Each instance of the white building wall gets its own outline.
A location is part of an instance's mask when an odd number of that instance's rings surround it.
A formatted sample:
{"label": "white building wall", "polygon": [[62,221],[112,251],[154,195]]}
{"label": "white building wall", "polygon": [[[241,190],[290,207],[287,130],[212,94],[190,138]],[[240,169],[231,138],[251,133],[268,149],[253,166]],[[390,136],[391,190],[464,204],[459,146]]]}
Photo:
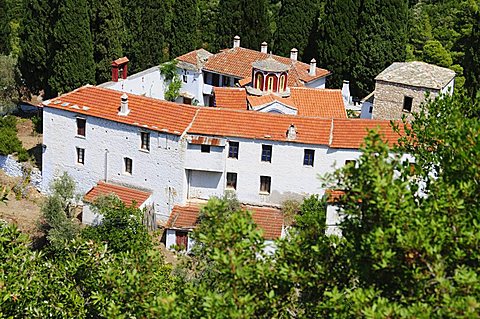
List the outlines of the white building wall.
{"label": "white building wall", "polygon": [[452,95],[454,90],[454,86],[455,78],[453,78],[442,90],[441,88],[441,93],[445,94]]}
{"label": "white building wall", "polygon": [[[360,118],[365,119],[370,119],[372,118],[373,108],[373,103],[369,102],[363,102],[361,108],[361,113]],[[370,112],[370,111],[372,107],[372,112]]]}
{"label": "white building wall", "polygon": [[309,88],[325,88],[326,81],[326,77],[323,77],[308,83],[305,83],[305,86]]}
{"label": "white building wall", "polygon": [[[184,158],[186,143],[177,136],[145,130],[137,127],[88,116],[77,115],[86,119],[86,137],[76,136],[76,113],[47,107],[43,108],[43,137],[46,148],[43,154],[43,179],[44,187],[50,184],[53,179],[65,171],[77,182],[77,192],[84,193],[106,177],[108,182],[128,185],[153,191],[152,200],[159,219],[166,219],[175,204],[182,204],[184,200]],[[140,131],[150,132],[150,152],[141,150]],[[76,147],[85,148],[85,165],[77,164]],[[131,175],[124,172],[124,156],[133,159],[133,171]]]}
{"label": "white building wall", "polygon": [[278,113],[292,115],[297,115],[298,111],[297,109],[289,107],[283,104],[276,101],[268,105],[255,108],[256,109],[253,110],[267,113],[268,112]]}

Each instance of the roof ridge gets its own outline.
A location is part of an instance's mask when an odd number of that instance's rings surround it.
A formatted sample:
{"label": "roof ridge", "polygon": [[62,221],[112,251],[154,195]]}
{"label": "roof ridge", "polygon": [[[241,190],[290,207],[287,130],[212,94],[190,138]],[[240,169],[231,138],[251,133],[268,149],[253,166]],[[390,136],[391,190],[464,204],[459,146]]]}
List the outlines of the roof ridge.
{"label": "roof ridge", "polygon": [[180,137],[181,138],[183,138],[188,132],[192,126],[197,117],[198,113],[199,115],[200,108],[198,108],[195,113],[192,119],[185,129],[182,133]]}

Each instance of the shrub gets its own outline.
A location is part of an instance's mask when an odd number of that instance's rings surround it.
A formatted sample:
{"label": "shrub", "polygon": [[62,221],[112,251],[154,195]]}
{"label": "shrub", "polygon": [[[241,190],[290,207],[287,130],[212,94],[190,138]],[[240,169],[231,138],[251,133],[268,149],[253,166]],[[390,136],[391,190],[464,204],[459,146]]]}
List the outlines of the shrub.
{"label": "shrub", "polygon": [[22,143],[18,138],[17,133],[16,122],[16,118],[10,115],[0,118],[0,155],[7,155],[15,153],[19,153],[19,161],[25,161],[29,159],[28,155],[25,149],[23,148]]}

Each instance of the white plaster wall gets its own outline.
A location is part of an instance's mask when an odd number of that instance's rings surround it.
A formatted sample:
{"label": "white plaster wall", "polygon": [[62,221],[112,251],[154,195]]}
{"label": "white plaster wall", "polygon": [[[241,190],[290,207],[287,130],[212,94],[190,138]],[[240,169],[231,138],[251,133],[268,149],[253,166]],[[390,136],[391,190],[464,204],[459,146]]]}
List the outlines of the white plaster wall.
{"label": "white plaster wall", "polygon": [[370,114],[370,107],[373,107],[373,103],[369,102],[364,102],[362,105],[361,109],[361,113],[360,118],[365,119],[371,119],[373,111]]}
{"label": "white plaster wall", "polygon": [[209,171],[224,172],[225,160],[224,147],[210,146],[210,153],[206,153],[201,152],[201,145],[188,143],[186,153],[185,168],[187,169]]}
{"label": "white plaster wall", "polygon": [[[202,106],[204,105],[203,88],[203,73],[185,69],[177,68],[177,72],[182,82],[181,92],[187,92],[193,95],[197,101],[197,105]],[[186,77],[187,82],[184,82],[184,74]]]}
{"label": "white plaster wall", "polygon": [[[150,131],[150,152],[140,150],[140,132],[144,130],[137,127],[87,116],[86,133],[86,138],[76,136],[76,113],[45,107],[43,125],[43,137],[46,148],[43,154],[43,184],[48,185],[57,176],[65,171],[74,178],[78,187],[78,191],[84,193],[94,186],[100,180],[104,180],[106,174],[109,182],[117,183],[149,190],[153,192],[152,200],[157,214],[157,218],[163,219],[167,218],[173,205],[183,203],[184,196],[183,187],[185,142],[176,136]],[[133,159],[133,171],[132,175],[124,173],[124,156]],[[85,165],[77,164],[76,147],[85,148]]]}
{"label": "white plaster wall", "polygon": [[224,175],[222,172],[214,172],[194,170],[190,170],[188,175],[189,179],[188,198],[191,199],[195,198],[198,199],[203,199],[207,200],[213,196],[221,197],[224,193],[225,186]]}
{"label": "white plaster wall", "polygon": [[452,95],[454,90],[454,83],[455,79],[454,77],[441,91],[441,93],[445,94]]}
{"label": "white plaster wall", "polygon": [[297,115],[298,112],[297,109],[292,108],[285,105],[276,101],[272,102],[272,103],[265,106],[261,106],[260,108],[257,108],[254,110],[267,113],[268,112],[275,112],[285,114],[293,115]]}
{"label": "white plaster wall", "polygon": [[[359,152],[355,150],[334,150],[321,145],[312,145],[281,142],[239,139],[230,139],[239,142],[239,150],[238,159],[226,158],[226,167],[225,172],[232,172],[237,173],[237,196],[240,201],[255,204],[279,204],[288,199],[301,199],[310,194],[318,194],[322,195],[324,191],[321,186],[318,176],[333,171],[333,166],[337,162],[337,167],[343,166],[347,159],[357,159]],[[271,191],[269,195],[260,195],[260,176],[271,176]],[[272,144],[272,163],[261,161],[262,144]],[[303,166],[304,149],[315,149],[314,166]]]}
{"label": "white plaster wall", "polygon": [[323,77],[308,83],[305,83],[305,86],[309,88],[325,88],[326,81],[326,77]]}
{"label": "white plaster wall", "polygon": [[143,71],[132,75],[127,77],[127,79],[121,79],[117,82],[109,82],[99,85],[99,86],[123,92],[128,93],[136,94],[154,98],[164,100],[165,85],[163,76],[161,75],[159,67],[156,66]]}
{"label": "white plaster wall", "polygon": [[331,235],[342,236],[342,233],[339,224],[342,222],[343,218],[338,207],[339,206],[332,205],[328,205],[326,211],[326,227],[325,234],[327,235]]}

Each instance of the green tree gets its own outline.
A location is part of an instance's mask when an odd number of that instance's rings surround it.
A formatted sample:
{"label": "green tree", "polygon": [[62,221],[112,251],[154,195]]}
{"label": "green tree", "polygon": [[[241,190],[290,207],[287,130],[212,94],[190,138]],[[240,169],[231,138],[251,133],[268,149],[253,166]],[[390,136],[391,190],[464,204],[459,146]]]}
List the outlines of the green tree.
{"label": "green tree", "polygon": [[392,63],[396,61],[405,61],[408,13],[408,4],[406,0],[388,0],[384,1],[372,0],[364,0],[361,7],[357,26],[358,30],[357,37],[357,50],[354,57],[354,66],[352,69],[352,90],[354,96],[363,97],[370,93],[374,88],[374,79],[378,74]]}
{"label": "green tree", "polygon": [[299,51],[299,57],[302,58],[307,47],[309,38],[311,33],[316,31],[314,28],[319,9],[317,0],[300,1],[296,0],[286,0],[281,2],[281,6],[277,20],[277,27],[275,37],[275,45],[274,49],[276,54],[284,56],[289,56],[290,50],[296,47]]}
{"label": "green tree", "polygon": [[15,58],[11,56],[4,56],[0,55],[0,115],[3,115],[12,111],[18,102],[20,97],[19,95],[18,84],[19,72],[16,63],[17,62]]}
{"label": "green tree", "polygon": [[63,250],[67,245],[79,235],[79,226],[76,219],[77,201],[77,196],[75,193],[75,182],[67,173],[63,173],[60,177],[54,180],[51,186],[51,193],[43,204],[41,210],[43,219],[42,223],[42,227],[45,231],[47,235],[47,239],[52,249],[59,252]]}
{"label": "green tree", "polygon": [[95,77],[95,65],[93,57],[93,41],[90,29],[90,19],[88,5],[86,0],[75,1],[71,0],[59,0],[55,8],[53,33],[52,54],[52,59],[50,64],[51,74],[48,79],[49,90],[46,95],[51,96],[67,92],[86,84],[94,83]]}
{"label": "green tree", "polygon": [[199,12],[199,38],[200,42],[199,45],[208,51],[215,52],[216,48],[216,29],[219,5],[219,0],[198,0]]}
{"label": "green tree", "polygon": [[197,48],[198,44],[199,13],[198,4],[198,0],[175,0],[173,7],[172,32],[170,39],[170,53],[171,57],[176,57],[193,50]]}
{"label": "green tree", "polygon": [[341,87],[343,80],[351,80],[351,75],[355,61],[353,58],[357,49],[356,35],[358,23],[358,13],[360,9],[360,1],[356,0],[347,0],[345,1],[338,0],[334,1],[330,1],[325,4],[325,16],[321,23],[318,41],[318,58],[322,66],[332,72],[332,75],[328,78],[329,86],[336,87]]}
{"label": "green tree", "polygon": [[4,54],[5,55],[9,53],[9,32],[10,34],[9,25],[9,21],[7,11],[7,1],[5,0],[0,0],[0,54]]}
{"label": "green tree", "polygon": [[92,18],[91,25],[93,40],[93,51],[96,67],[95,78],[97,83],[102,83],[110,80],[111,76],[111,62],[116,59],[122,56],[122,45],[125,40],[125,35],[122,17],[122,8],[120,0],[110,0],[104,1],[94,0],[92,7]]}
{"label": "green tree", "polygon": [[52,17],[51,10],[51,1],[32,0],[28,1],[24,1],[25,11],[21,35],[22,41],[20,42],[21,52],[18,63],[22,76],[24,82],[28,90],[32,93],[39,94],[41,90],[47,89],[51,57],[50,43],[52,38],[50,25]]}
{"label": "green tree", "polygon": [[423,61],[434,64],[444,67],[450,67],[453,62],[452,58],[449,53],[442,45],[439,41],[435,40],[430,40],[425,43],[423,50]]}
{"label": "green tree", "polygon": [[172,4],[172,0],[163,1],[149,0],[134,1],[132,0],[124,0],[124,6],[126,11],[125,20],[125,24],[127,28],[127,42],[125,51],[131,62],[129,66],[132,72],[137,72],[159,64],[168,60],[169,58],[167,38],[171,35]]}
{"label": "green tree", "polygon": [[477,10],[476,17],[476,22],[472,29],[471,35],[470,35],[465,55],[464,62],[465,67],[466,87],[469,95],[473,97],[476,96],[477,92],[480,92],[480,12]]}
{"label": "green tree", "polygon": [[232,47],[233,37],[237,35],[241,37],[241,46],[247,48],[258,50],[262,42],[270,40],[270,28],[268,10],[268,0],[247,0],[243,1],[227,0],[219,0],[218,13],[216,32],[217,36],[216,47],[220,49]]}

